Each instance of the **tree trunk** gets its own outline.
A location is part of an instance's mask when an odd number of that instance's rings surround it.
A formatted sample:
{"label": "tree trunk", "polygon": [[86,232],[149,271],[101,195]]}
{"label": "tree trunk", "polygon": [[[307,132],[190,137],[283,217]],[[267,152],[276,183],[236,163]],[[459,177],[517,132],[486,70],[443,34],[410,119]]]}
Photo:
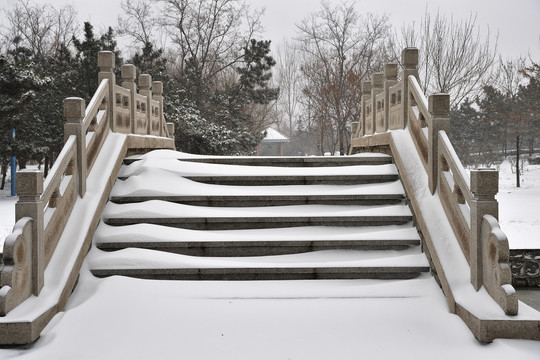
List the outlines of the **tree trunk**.
{"label": "tree trunk", "polygon": [[26,169],[26,165],[27,159],[20,156],[18,158],[19,169]]}
{"label": "tree trunk", "polygon": [[518,134],[516,137],[516,187],[520,187],[520,160],[520,137]]}
{"label": "tree trunk", "polygon": [[5,182],[7,174],[7,164],[3,163],[1,165],[1,177],[0,186],[0,190],[4,190],[5,186]]}
{"label": "tree trunk", "polygon": [[48,174],[49,168],[49,156],[45,156],[44,167],[44,178],[46,178]]}
{"label": "tree trunk", "polygon": [[338,134],[339,148],[340,155],[344,155],[344,133],[341,125],[340,125],[338,130]]}

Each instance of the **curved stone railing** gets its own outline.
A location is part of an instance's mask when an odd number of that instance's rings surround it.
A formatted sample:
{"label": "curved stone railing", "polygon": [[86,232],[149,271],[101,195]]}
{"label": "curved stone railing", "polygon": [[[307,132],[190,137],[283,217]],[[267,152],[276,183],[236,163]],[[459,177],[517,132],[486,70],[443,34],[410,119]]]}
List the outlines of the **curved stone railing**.
{"label": "curved stone railing", "polygon": [[350,153],[354,153],[389,146],[390,137],[386,136],[389,130],[408,130],[427,176],[427,184],[431,194],[438,194],[445,213],[470,267],[471,283],[477,291],[483,286],[491,296],[508,315],[518,314],[518,302],[511,283],[508,243],[497,222],[498,206],[495,195],[498,191],[498,171],[491,169],[472,170],[470,178],[463,167],[447,135],[450,129],[449,116],[449,94],[435,94],[426,98],[418,82],[418,74],[416,69],[418,61],[418,49],[408,48],[402,51],[402,61],[401,81],[397,82],[398,64],[385,64],[383,73],[373,74],[372,81],[362,83],[362,113],[358,123],[353,124],[353,133]]}
{"label": "curved stone railing", "polygon": [[[136,93],[135,77],[136,69],[132,64],[122,66],[123,87],[115,84],[114,66],[114,53],[107,51],[99,52],[98,63],[100,68],[98,89],[87,106],[82,98],[67,98],[64,102],[64,114],[67,120],[64,127],[65,144],[45,180],[41,171],[23,169],[15,174],[18,199],[15,208],[16,223],[13,232],[6,238],[0,271],[0,344],[25,343],[35,340],[39,333],[32,324],[39,322],[42,327],[46,322],[38,318],[33,321],[24,320],[18,328],[17,322],[10,319],[4,324],[1,319],[34,294],[37,298],[44,286],[44,273],[53,255],[75,205],[78,199],[83,199],[87,193],[87,178],[95,163],[109,134],[114,133],[148,135],[165,138],[167,148],[174,148],[172,124],[166,124],[163,114],[162,82],[152,82],[150,75],[141,75],[139,80],[140,94]],[[133,141],[136,150],[147,144],[140,141]],[[106,177],[112,174],[101,174]],[[155,142],[150,141],[153,147]]]}

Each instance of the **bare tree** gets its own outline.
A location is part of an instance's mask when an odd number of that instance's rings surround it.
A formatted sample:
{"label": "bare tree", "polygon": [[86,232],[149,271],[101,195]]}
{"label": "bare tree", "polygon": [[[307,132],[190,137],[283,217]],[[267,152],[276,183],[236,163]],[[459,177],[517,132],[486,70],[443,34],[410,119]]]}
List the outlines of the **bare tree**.
{"label": "bare tree", "polygon": [[285,39],[277,49],[277,61],[275,78],[280,90],[280,94],[277,103],[278,110],[286,119],[290,138],[293,134],[296,127],[296,120],[299,112],[300,80],[300,64],[293,43]]}
{"label": "bare tree", "polygon": [[196,67],[202,78],[210,80],[226,69],[241,61],[243,56],[243,49],[248,43],[261,29],[260,17],[263,11],[252,11],[246,2],[238,0],[153,0],[162,4],[161,12],[162,16],[161,23],[173,44],[177,47],[178,70],[182,71],[185,67],[187,61],[191,61],[191,65]]}
{"label": "bare tree", "polygon": [[28,47],[37,59],[42,59],[48,56],[54,55],[59,51],[61,46],[69,47],[76,32],[76,12],[73,6],[69,5],[57,9],[51,5],[47,4],[40,5],[36,4],[31,4],[29,0],[19,0],[14,9],[10,11],[6,11],[8,25],[2,33],[3,42],[9,46],[15,45]]}
{"label": "bare tree", "polygon": [[[386,59],[385,44],[389,37],[389,24],[386,16],[377,16],[372,14],[362,17],[356,9],[353,3],[343,3],[333,7],[329,2],[322,1],[321,10],[311,14],[297,25],[298,30],[297,43],[303,58],[301,68],[305,83],[303,94],[309,99],[310,105],[319,110],[317,114],[324,114],[329,119],[320,119],[319,131],[331,131],[333,140],[339,147],[340,154],[344,154],[348,145],[349,133],[348,124],[357,120],[360,113],[361,94],[358,90],[361,82],[370,73],[381,68]],[[320,136],[322,141],[326,136]]]}
{"label": "bare tree", "polygon": [[153,18],[152,5],[150,0],[126,0],[121,2],[121,7],[125,16],[118,16],[118,34],[122,36],[128,36],[132,38],[134,43],[138,43],[143,46],[154,41],[155,21],[157,21]]}
{"label": "bare tree", "polygon": [[476,23],[476,15],[471,14],[467,19],[458,21],[451,17],[449,18],[437,12],[434,19],[427,9],[418,27],[416,22],[401,28],[401,37],[395,41],[397,51],[405,47],[412,46],[419,48],[421,56],[419,60],[419,71],[421,84],[425,92],[432,93],[443,92],[451,94],[451,106],[454,107],[462,102],[466,98],[477,94],[486,80],[489,76],[496,58],[498,34],[493,42],[491,34],[488,27],[486,37],[482,37]]}

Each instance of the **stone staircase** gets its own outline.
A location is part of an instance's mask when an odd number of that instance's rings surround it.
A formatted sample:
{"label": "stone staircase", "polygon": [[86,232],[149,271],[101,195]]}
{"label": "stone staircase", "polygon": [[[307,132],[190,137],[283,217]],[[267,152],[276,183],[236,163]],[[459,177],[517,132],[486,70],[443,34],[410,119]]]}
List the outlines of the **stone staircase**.
{"label": "stone staircase", "polygon": [[263,158],[241,157],[195,157],[171,151],[155,151],[148,154],[126,158],[94,238],[94,242],[99,251],[93,251],[89,260],[92,273],[99,277],[119,275],[148,279],[195,280],[284,280],[307,279],[411,279],[429,270],[427,259],[421,251],[421,242],[413,221],[397,171],[391,157],[383,154],[370,154],[348,157],[289,157]]}

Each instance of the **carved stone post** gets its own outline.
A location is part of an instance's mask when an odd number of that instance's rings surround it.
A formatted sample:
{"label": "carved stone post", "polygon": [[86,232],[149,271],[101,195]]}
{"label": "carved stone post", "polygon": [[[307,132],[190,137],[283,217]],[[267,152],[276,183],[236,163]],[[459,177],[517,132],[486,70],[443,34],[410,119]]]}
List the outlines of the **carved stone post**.
{"label": "carved stone post", "polygon": [[169,138],[173,139],[174,141],[175,125],[175,124],[171,122],[166,122],[167,130]]}
{"label": "carved stone post", "polygon": [[498,189],[498,171],[491,169],[480,169],[471,171],[471,191],[474,195],[470,205],[471,226],[470,247],[471,282],[475,289],[479,290],[483,283],[482,236],[481,238],[483,216],[487,214],[491,215],[497,219],[498,217],[498,203],[495,199]]}
{"label": "carved stone post", "polygon": [[[151,124],[151,107],[152,93],[151,88],[152,82],[151,75],[147,74],[141,74],[138,81],[139,85],[139,93],[144,96],[146,96],[146,105],[145,103],[146,111],[147,125],[146,134],[151,134],[152,127]],[[142,103],[141,106],[142,108]]]}
{"label": "carved stone post", "polygon": [[164,126],[165,128],[165,123],[163,113],[163,83],[160,81],[153,81],[152,84],[152,93],[153,91],[152,97],[153,99],[158,101],[159,103],[159,109],[158,107],[159,115],[159,136],[164,136],[165,131]]}
{"label": "carved stone post", "polygon": [[398,66],[397,64],[392,63],[390,64],[385,64],[384,69],[384,114],[383,131],[387,131],[389,127],[390,115],[390,88],[396,84],[397,84]]}
{"label": "carved stone post", "polygon": [[353,140],[355,137],[356,139],[357,134],[356,134],[358,130],[358,122],[352,122],[351,125],[351,132]]}
{"label": "carved stone post", "polygon": [[121,66],[122,87],[130,90],[130,98],[129,117],[131,133],[134,134],[136,133],[136,99],[137,87],[135,82],[136,76],[136,67],[131,64],[127,64]]}
{"label": "carved stone post", "polygon": [[377,105],[376,96],[383,91],[384,79],[384,73],[374,73],[372,80],[371,102],[372,110],[371,112],[372,116],[372,134],[377,132],[377,114],[378,110]]}
{"label": "carved stone post", "polygon": [[428,130],[428,183],[431,193],[434,194],[438,183],[438,147],[439,131],[444,130],[448,135],[450,130],[449,114],[450,108],[450,98],[449,94],[441,94],[443,93],[429,96],[428,103],[428,110],[431,115],[432,120]]}
{"label": "carved stone post", "polygon": [[411,75],[415,76],[418,81],[418,72],[417,68],[418,62],[418,48],[405,48],[402,52],[402,62],[403,66],[402,75],[402,81],[403,87],[402,94],[403,124],[402,128],[406,127],[408,123],[409,109],[409,94],[408,77]]}
{"label": "carved stone post", "polygon": [[366,127],[367,126],[366,109],[371,95],[371,91],[372,87],[371,81],[362,81],[362,97],[361,112],[361,116],[359,134],[358,136],[361,137],[367,134]]}
{"label": "carved stone post", "polygon": [[115,62],[115,54],[110,51],[100,51],[98,54],[98,66],[100,69],[98,76],[98,84],[104,79],[109,79],[109,85],[107,101],[107,109],[109,124],[112,131],[115,132],[116,130],[116,117],[115,94],[115,87],[116,81],[114,72]]}
{"label": "carved stone post", "polygon": [[28,217],[32,218],[32,244],[31,248],[32,254],[32,293],[36,296],[38,296],[44,284],[45,257],[44,254],[44,210],[41,196],[43,192],[43,172],[36,170],[21,170],[15,173],[16,183],[16,191],[19,199],[15,207],[15,216],[17,221],[24,217]]}
{"label": "carved stone post", "polygon": [[86,131],[82,123],[84,119],[86,107],[85,102],[82,98],[77,98],[73,97],[64,99],[64,115],[68,121],[64,126],[64,133],[65,140],[66,142],[70,135],[76,135],[76,147],[77,169],[78,192],[80,197],[83,198],[86,192],[87,164],[86,139]]}

